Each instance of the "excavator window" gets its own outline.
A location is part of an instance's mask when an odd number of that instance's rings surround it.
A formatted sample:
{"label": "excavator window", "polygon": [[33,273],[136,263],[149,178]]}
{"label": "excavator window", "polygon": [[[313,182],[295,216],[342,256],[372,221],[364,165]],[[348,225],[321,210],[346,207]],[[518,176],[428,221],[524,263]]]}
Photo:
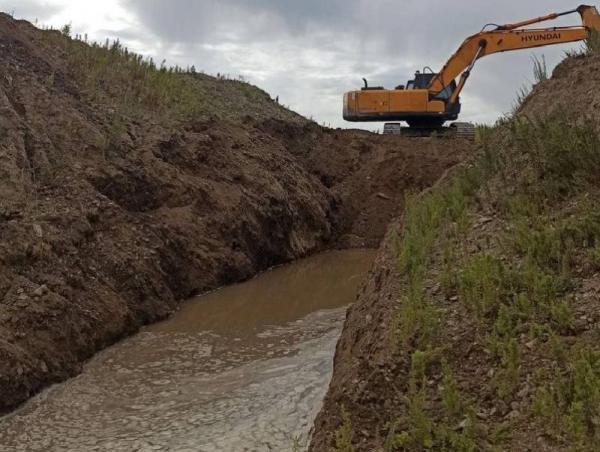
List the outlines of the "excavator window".
{"label": "excavator window", "polygon": [[450,84],[435,96],[435,99],[444,100],[449,100],[457,86],[456,81],[453,80]]}

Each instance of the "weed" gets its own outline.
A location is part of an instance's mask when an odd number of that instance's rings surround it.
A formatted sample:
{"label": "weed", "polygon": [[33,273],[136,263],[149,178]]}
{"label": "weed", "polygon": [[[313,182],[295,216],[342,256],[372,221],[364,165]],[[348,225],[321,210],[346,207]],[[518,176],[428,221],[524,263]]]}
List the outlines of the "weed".
{"label": "weed", "polygon": [[462,414],[463,409],[457,385],[450,368],[447,362],[443,360],[442,365],[443,386],[442,397],[442,403],[446,419],[450,421],[455,420]]}
{"label": "weed", "polygon": [[404,234],[399,258],[400,268],[403,273],[407,275],[416,275],[420,274],[424,271],[430,251],[436,238],[436,232],[442,221],[444,214],[444,209],[443,196],[439,193],[432,193],[422,198],[411,196],[407,197],[406,206]]}
{"label": "weed", "polygon": [[588,183],[597,180],[600,167],[600,139],[591,122],[586,122],[581,125],[569,124],[562,119],[554,118],[549,118],[542,120],[520,119],[514,121],[512,127],[513,140],[516,145],[518,151],[526,157],[533,172],[534,181],[524,181],[532,186],[527,187],[530,193],[538,192],[546,199],[550,201],[570,195],[578,191]]}
{"label": "weed", "polygon": [[427,299],[424,288],[424,278],[433,247],[437,241],[442,226],[452,222],[456,223],[458,235],[465,233],[468,227],[467,209],[472,199],[480,179],[479,174],[472,170],[465,171],[456,177],[450,185],[443,190],[435,190],[422,197],[408,196],[406,203],[405,223],[402,240],[399,246],[399,266],[403,277],[405,294],[401,300],[392,322],[394,326],[392,329],[395,346],[405,347],[410,345],[426,349],[435,336],[438,324],[438,314]]}
{"label": "weed", "polygon": [[457,258],[454,252],[455,244],[450,240],[446,239],[442,245],[442,272],[440,276],[440,282],[443,293],[447,296],[450,296],[456,289],[458,285],[458,275],[456,269],[456,260]]}
{"label": "weed", "polygon": [[570,304],[567,300],[560,300],[550,306],[549,317],[555,330],[562,334],[568,334],[573,328],[574,321],[574,317],[571,309]]}
{"label": "weed", "polygon": [[394,326],[392,329],[395,335],[395,345],[404,347],[411,345],[418,347],[427,347],[435,335],[439,324],[439,320],[437,312],[425,298],[424,291],[420,282],[415,281],[408,289],[408,294],[402,299],[398,310],[393,320]]}
{"label": "weed", "polygon": [[71,36],[72,28],[72,24],[68,23],[70,24],[65,24],[61,29],[60,31],[65,37],[70,38]]}
{"label": "weed", "polygon": [[461,301],[468,307],[475,312],[480,320],[491,315],[495,316],[502,300],[506,298],[510,289],[510,277],[502,262],[497,258],[488,254],[482,254],[474,257],[459,274],[458,279],[458,289]]}
{"label": "weed", "polygon": [[301,452],[301,451],[306,449],[306,445],[304,443],[301,436],[296,436],[292,438],[292,452]]}
{"label": "weed", "polygon": [[335,447],[332,452],[354,452],[355,449],[352,443],[353,439],[353,428],[351,419],[349,413],[343,405],[341,410],[342,418],[342,424],[335,433]]}
{"label": "weed", "polygon": [[546,62],[544,54],[540,59],[537,55],[532,55],[533,68],[533,72],[535,83],[540,83],[548,80],[548,71]]}
{"label": "weed", "polygon": [[524,85],[519,88],[517,92],[517,96],[513,103],[511,114],[510,116],[514,118],[521,110],[526,100],[531,93],[532,89],[530,86]]}
{"label": "weed", "polygon": [[596,244],[589,252],[589,259],[596,270],[600,269],[600,244]]}
{"label": "weed", "polygon": [[520,356],[517,342],[515,338],[511,338],[499,344],[497,344],[501,361],[501,366],[495,378],[495,384],[498,395],[501,399],[507,399],[511,397],[518,386],[520,379]]}
{"label": "weed", "polygon": [[489,147],[495,130],[494,127],[488,125],[482,124],[477,124],[475,131],[476,132],[475,136],[477,144],[483,147]]}
{"label": "weed", "polygon": [[399,448],[402,450],[429,450],[433,445],[433,431],[434,423],[429,417],[425,410],[425,406],[427,399],[426,371],[429,355],[425,352],[417,350],[412,354],[410,374],[409,373],[408,412],[406,418],[402,423],[406,425],[406,429],[400,433],[394,436],[390,443],[394,449]]}
{"label": "weed", "polygon": [[[76,35],[73,39],[71,23],[61,28],[61,33],[44,33],[45,38],[50,45],[64,48],[70,75],[78,85],[83,95],[91,101],[116,106],[119,111],[128,116],[143,117],[149,112],[168,123],[213,116],[225,119],[240,119],[240,112],[247,114],[249,108],[260,116],[284,118],[295,122],[304,120],[300,117],[273,102],[268,94],[240,79],[236,80],[220,77],[216,79],[198,72],[195,67],[167,67],[164,61],[158,66],[151,58],[145,58],[129,50],[118,41],[89,42],[86,36]],[[225,83],[228,96],[216,95]],[[239,108],[231,109],[231,103],[237,103]]]}
{"label": "weed", "polygon": [[600,437],[600,353],[584,347],[571,354],[571,358],[566,364],[566,369],[562,371],[556,368],[553,373],[547,377],[548,382],[539,388],[534,401],[533,408],[534,415],[549,423],[551,427],[568,434],[572,442],[581,449],[585,449],[594,444],[598,444]]}

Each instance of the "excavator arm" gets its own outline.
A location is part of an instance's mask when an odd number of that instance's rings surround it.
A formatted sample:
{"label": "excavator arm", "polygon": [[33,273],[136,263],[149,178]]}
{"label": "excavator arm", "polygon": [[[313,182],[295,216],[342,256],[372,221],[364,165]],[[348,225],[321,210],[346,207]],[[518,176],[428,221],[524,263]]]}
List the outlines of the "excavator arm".
{"label": "excavator arm", "polygon": [[[432,79],[428,88],[434,94],[442,91],[454,80],[460,75],[460,80],[450,99],[450,103],[455,103],[459,96],[465,84],[476,61],[482,57],[496,53],[580,41],[588,38],[591,29],[600,31],[600,16],[594,6],[582,5],[576,9],[560,13],[554,13],[537,18],[521,22],[499,26],[493,30],[480,32],[467,38],[438,74]],[[582,18],[583,26],[546,28],[538,29],[522,29],[526,26],[555,19],[572,13],[579,13]]]}

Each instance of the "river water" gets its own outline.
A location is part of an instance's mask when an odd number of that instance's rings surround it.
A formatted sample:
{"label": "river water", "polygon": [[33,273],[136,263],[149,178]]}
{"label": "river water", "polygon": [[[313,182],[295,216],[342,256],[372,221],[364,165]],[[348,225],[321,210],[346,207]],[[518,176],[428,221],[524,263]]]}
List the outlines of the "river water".
{"label": "river water", "polygon": [[169,320],[143,329],[140,333],[100,353],[87,363],[79,376],[45,391],[10,415],[0,419],[0,451],[297,451],[305,450],[314,419],[320,407],[332,374],[332,359],[347,305],[354,300],[357,290],[374,258],[374,251],[352,250],[325,253],[271,270],[247,282],[231,286],[191,300]]}

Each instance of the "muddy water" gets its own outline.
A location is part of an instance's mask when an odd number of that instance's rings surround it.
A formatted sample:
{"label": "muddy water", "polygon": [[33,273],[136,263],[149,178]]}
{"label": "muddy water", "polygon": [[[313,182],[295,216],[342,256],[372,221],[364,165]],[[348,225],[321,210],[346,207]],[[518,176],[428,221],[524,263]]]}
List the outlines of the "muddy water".
{"label": "muddy water", "polygon": [[319,408],[332,372],[332,358],[347,304],[351,302],[374,256],[373,251],[354,251],[327,253],[272,270],[248,282],[223,289],[190,301],[171,319],[151,327],[103,352],[87,363],[81,375],[63,384],[52,387],[9,416],[0,419],[0,450],[21,451],[270,451],[303,450],[314,418]]}

